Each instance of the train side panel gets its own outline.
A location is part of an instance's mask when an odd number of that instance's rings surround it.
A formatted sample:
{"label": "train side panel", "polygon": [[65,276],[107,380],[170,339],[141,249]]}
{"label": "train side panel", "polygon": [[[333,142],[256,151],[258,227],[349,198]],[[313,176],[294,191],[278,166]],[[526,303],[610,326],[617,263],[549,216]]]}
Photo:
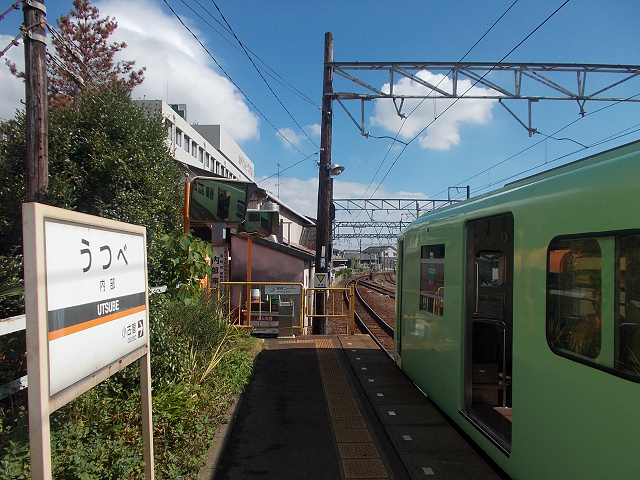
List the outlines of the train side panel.
{"label": "train side panel", "polygon": [[[613,327],[619,324],[617,309],[631,290],[621,293],[614,289],[625,290],[620,269],[631,263],[630,254],[620,261],[620,238],[640,236],[640,142],[597,155],[578,165],[571,165],[453,207],[434,212],[417,220],[400,236],[402,267],[399,271],[403,291],[397,307],[401,363],[402,370],[421,388],[484,450],[514,479],[579,478],[637,478],[640,471],[640,408],[640,384],[637,376],[620,374],[614,367],[614,355],[620,341]],[[506,213],[513,217],[513,307],[511,391],[509,397],[512,420],[508,449],[502,448],[466,416],[460,415],[470,406],[469,341],[469,264],[468,225]],[[551,347],[549,312],[551,271],[550,246],[566,238],[570,240],[584,237],[601,248],[601,282],[597,289],[597,297],[601,295],[601,338],[597,355],[567,353]],[[420,308],[421,264],[425,264],[424,245],[444,245],[444,313],[438,315]],[[561,295],[570,295],[557,287]]]}
{"label": "train side panel", "polygon": [[424,244],[423,239],[429,224],[421,226],[413,232],[404,236],[402,278],[402,306],[401,329],[402,347],[401,351],[403,371],[450,416],[457,415],[458,405],[462,387],[461,372],[461,325],[459,321],[461,305],[460,273],[462,266],[460,259],[462,254],[461,247],[462,239],[455,223],[434,228],[435,235],[428,234],[430,244],[444,244],[447,265],[444,273],[446,285],[446,299],[443,316],[436,315],[428,311],[419,309],[420,301],[420,281],[421,249]]}
{"label": "train side panel", "polygon": [[[514,369],[513,410],[513,448],[510,461],[514,463],[515,478],[637,478],[640,471],[640,438],[637,427],[640,423],[640,384],[553,353],[547,340],[547,249],[556,236],[583,236],[592,234],[605,245],[612,232],[632,231],[640,227],[640,192],[640,155],[635,153],[583,169],[577,174],[568,173],[537,187],[516,211],[516,252],[514,322]],[[603,295],[602,307],[610,310],[610,321],[613,316],[613,295]],[[602,314],[602,351],[612,328],[605,328],[606,317]],[[595,362],[612,366],[610,358],[600,357]],[[613,277],[614,271],[605,273],[603,264],[603,294],[605,286],[605,277]]]}

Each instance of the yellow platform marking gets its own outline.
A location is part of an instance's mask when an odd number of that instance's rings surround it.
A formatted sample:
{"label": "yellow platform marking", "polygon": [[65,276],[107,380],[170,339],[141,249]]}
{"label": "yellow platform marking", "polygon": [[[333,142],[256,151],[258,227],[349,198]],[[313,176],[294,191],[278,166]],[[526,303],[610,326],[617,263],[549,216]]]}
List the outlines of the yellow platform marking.
{"label": "yellow platform marking", "polygon": [[341,459],[343,469],[346,479],[388,479],[389,477],[375,445],[363,419],[357,403],[354,397],[331,339],[317,339],[315,341],[324,389],[332,421],[334,433]]}

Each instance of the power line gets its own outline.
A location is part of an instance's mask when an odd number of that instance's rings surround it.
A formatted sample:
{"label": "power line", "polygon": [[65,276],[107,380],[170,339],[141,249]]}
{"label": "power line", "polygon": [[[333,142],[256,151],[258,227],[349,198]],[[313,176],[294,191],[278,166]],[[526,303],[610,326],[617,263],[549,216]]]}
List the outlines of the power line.
{"label": "power line", "polygon": [[[409,145],[418,138],[429,127],[439,118],[447,112],[451,108],[467,93],[489,74],[496,67],[500,64],[520,46],[545,24],[571,0],[565,0],[562,4],[541,23],[526,36],[514,47],[495,64],[495,66],[489,69],[477,80],[461,95],[454,100],[440,115],[436,117],[426,126],[413,137],[408,143]],[[390,172],[406,149],[406,145],[398,155],[390,167],[380,183],[384,182]]]}
{"label": "power line", "polygon": [[272,178],[275,177],[307,160],[313,156],[319,154],[319,152],[314,152],[301,160],[281,170],[277,173],[271,175],[255,183],[260,183],[264,181]]}
{"label": "power line", "polygon": [[[396,142],[404,144],[401,154],[403,152],[411,141],[407,143],[399,141],[398,138],[408,118],[422,105],[426,98],[423,98],[413,110],[404,117],[401,125],[378,168],[375,173],[362,198],[365,196],[386,160],[393,147]],[[458,63],[462,62],[473,50],[490,32],[504,17],[515,5],[520,0],[515,0],[485,32],[468,50],[461,58]],[[434,90],[449,76],[445,74],[435,87]],[[375,190],[371,195],[374,196],[382,182],[381,180]],[[373,137],[376,138],[390,138],[388,137]],[[451,73],[452,69],[448,72]]]}
{"label": "power line", "polygon": [[[559,133],[585,118],[599,113],[618,104],[622,103],[622,101],[617,101],[581,116],[565,125],[549,135],[539,132],[537,132],[545,137],[545,138],[531,145],[508,157],[493,165],[458,183],[456,186],[462,185],[475,178],[483,174],[488,172],[498,166],[503,164],[512,159],[537,146],[549,138],[556,140],[563,140],[554,137]],[[530,171],[528,168],[527,170],[520,172],[512,177],[519,176]],[[627,98],[630,99],[640,97],[640,93]],[[584,148],[582,150],[598,145],[603,142],[600,142]],[[574,139],[566,139],[576,143]],[[439,195],[444,192],[440,192],[435,195]],[[578,152],[579,150],[568,155],[570,155]],[[500,182],[495,182],[489,185],[495,184]]]}
{"label": "power line", "polygon": [[[242,45],[258,62],[264,66],[264,70],[268,76],[272,78],[286,89],[308,103],[319,109],[322,108],[317,103],[284,79],[244,43]],[[230,40],[213,26],[189,5],[185,0],[181,0],[183,4],[201,20],[215,32],[233,48],[239,51],[241,50]],[[217,23],[228,33],[232,33],[222,23],[197,0],[194,1],[201,8]]]}
{"label": "power line", "polygon": [[276,132],[279,135],[293,148],[301,154],[305,154],[300,150],[279,131],[279,130],[266,116],[244,92],[215,58],[198,37],[184,22],[171,6],[167,0],[164,0],[164,2],[178,20],[183,26],[201,46],[208,55],[220,69],[228,80],[232,83],[250,104],[252,105],[262,118],[264,118],[267,122]]}
{"label": "power line", "polygon": [[608,142],[613,141],[634,133],[640,132],[640,123],[621,131],[606,137],[588,146],[560,156],[553,159],[529,168],[518,173],[488,184],[475,190],[474,193],[483,191],[493,186],[521,176],[544,166],[568,157],[577,153],[603,144]]}
{"label": "power line", "polygon": [[229,23],[214,0],[212,0],[213,4],[228,27],[230,32],[236,40],[262,80],[278,102],[300,130],[315,147],[320,148],[308,135],[296,120],[291,113],[283,103],[264,77],[244,45],[237,36]]}

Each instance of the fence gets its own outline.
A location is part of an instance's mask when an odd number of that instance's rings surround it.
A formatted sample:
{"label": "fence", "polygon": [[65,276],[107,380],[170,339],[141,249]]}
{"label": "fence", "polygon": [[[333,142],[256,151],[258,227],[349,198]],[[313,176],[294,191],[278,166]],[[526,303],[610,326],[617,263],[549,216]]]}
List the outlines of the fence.
{"label": "fence", "polygon": [[[4,319],[0,319],[0,336],[6,335],[20,331],[24,331],[26,328],[26,315],[21,315],[19,316],[11,317]],[[27,376],[25,375],[4,385],[0,385],[0,400],[1,400],[28,387],[28,383]]]}

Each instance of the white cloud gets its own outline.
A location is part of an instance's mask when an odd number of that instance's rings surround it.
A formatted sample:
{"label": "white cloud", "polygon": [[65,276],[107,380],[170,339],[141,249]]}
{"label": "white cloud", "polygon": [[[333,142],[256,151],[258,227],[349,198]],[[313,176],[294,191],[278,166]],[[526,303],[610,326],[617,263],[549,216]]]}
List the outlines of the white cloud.
{"label": "white cloud", "polygon": [[321,134],[321,128],[320,124],[315,123],[317,124],[308,125],[307,128],[309,132],[310,132],[312,136],[320,136]]}
{"label": "white cloud", "polygon": [[[189,123],[210,124],[220,124],[237,142],[259,137],[258,118],[248,108],[243,97],[229,80],[217,73],[214,62],[190,34],[173,15],[167,15],[155,4],[149,0],[109,0],[96,3],[102,17],[111,16],[119,24],[109,41],[125,41],[128,46],[115,59],[136,60],[136,68],[146,67],[145,81],[133,91],[133,98],[162,99],[171,103],[186,103]],[[209,50],[215,58],[213,48],[208,46]],[[200,32],[194,31],[201,39]]]}
{"label": "white cloud", "polygon": [[[280,200],[298,212],[313,218],[317,216],[318,177],[305,180],[295,178],[281,177],[280,182]],[[426,195],[422,193],[400,191],[392,192],[383,185],[375,184],[371,185],[363,183],[342,181],[334,178],[334,186],[333,199],[352,199],[369,198],[376,189],[375,198],[406,198],[427,199]],[[276,195],[277,193],[276,178],[263,181],[257,179],[259,187],[267,190]]]}
{"label": "white cloud", "polygon": [[275,133],[284,146],[289,149],[300,146],[301,142],[309,136],[320,136],[320,124],[312,124],[304,127],[305,132],[307,132],[306,136],[304,132],[287,127],[281,128]]}
{"label": "white cloud", "polygon": [[[1,87],[0,110],[0,120],[7,120],[15,117],[15,111],[25,106],[20,102],[23,101],[25,96],[25,83],[11,74],[5,62],[5,58],[15,63],[19,71],[24,71],[24,49],[23,44],[20,40],[19,46],[12,46],[2,58],[0,61],[0,83]],[[6,35],[0,35],[0,47],[4,48],[12,42],[13,37]]]}
{"label": "white cloud", "polygon": [[[421,99],[407,99],[402,106],[402,113],[408,116],[403,126],[403,119],[398,116],[393,100],[383,99],[375,100],[374,111],[374,116],[370,118],[372,125],[379,125],[395,135],[402,128],[399,137],[404,140],[410,140],[420,133],[419,142],[422,147],[439,150],[447,150],[460,143],[460,135],[459,130],[461,122],[484,124],[491,120],[491,109],[494,101],[482,99],[461,99],[454,104],[454,100],[439,98],[428,98],[421,103]],[[394,92],[398,94],[411,95],[427,95],[431,90],[407,78],[402,78],[394,86]],[[452,79],[440,74],[433,74],[424,70],[417,73],[418,77],[433,85],[437,85],[445,91],[452,91]],[[490,90],[479,87],[473,87],[470,80],[465,79],[458,81],[457,92],[465,92],[469,89],[468,95],[486,95]],[[390,92],[390,85],[386,83],[381,89],[385,92]],[[436,121],[422,134],[422,130],[437,117]]]}
{"label": "white cloud", "polygon": [[291,128],[285,127],[277,130],[275,134],[286,148],[293,149],[293,146],[300,146],[301,140],[305,137],[301,134],[299,134]]}

